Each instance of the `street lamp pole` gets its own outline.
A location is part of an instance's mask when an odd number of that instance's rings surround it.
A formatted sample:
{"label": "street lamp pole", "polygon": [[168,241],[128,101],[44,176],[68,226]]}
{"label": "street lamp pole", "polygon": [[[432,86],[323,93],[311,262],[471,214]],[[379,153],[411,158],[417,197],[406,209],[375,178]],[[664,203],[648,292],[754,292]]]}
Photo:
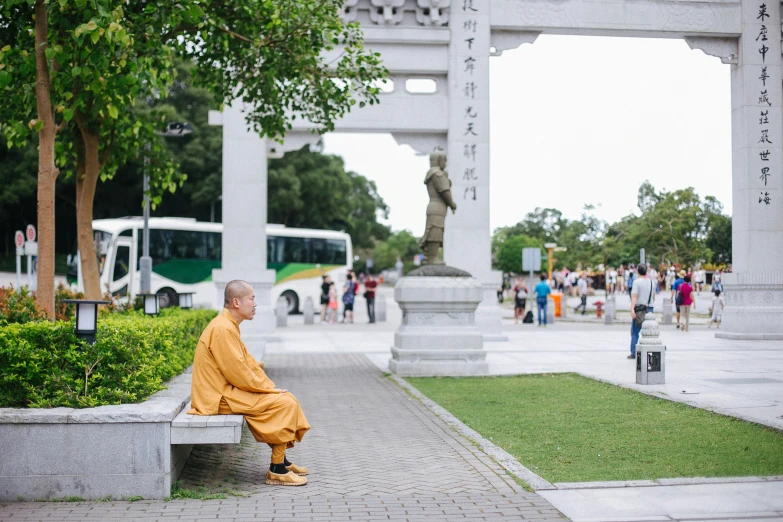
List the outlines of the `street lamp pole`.
{"label": "street lamp pole", "polygon": [[151,280],[152,259],[149,255],[149,219],[150,209],[148,159],[150,148],[149,142],[146,146],[147,153],[144,158],[144,164],[143,187],[144,192],[143,227],[143,252],[140,261],[140,290],[142,294],[150,294]]}
{"label": "street lamp pole", "polygon": [[[151,282],[152,260],[149,254],[149,225],[150,203],[149,193],[150,187],[150,182],[148,168],[151,146],[148,142],[145,146],[147,153],[144,158],[144,174],[143,179],[144,199],[143,251],[140,260],[140,289],[142,294],[149,294],[151,291]],[[155,134],[165,137],[182,137],[190,134],[194,132],[193,128],[189,123],[183,122],[173,122],[168,124],[163,132],[155,132]]]}

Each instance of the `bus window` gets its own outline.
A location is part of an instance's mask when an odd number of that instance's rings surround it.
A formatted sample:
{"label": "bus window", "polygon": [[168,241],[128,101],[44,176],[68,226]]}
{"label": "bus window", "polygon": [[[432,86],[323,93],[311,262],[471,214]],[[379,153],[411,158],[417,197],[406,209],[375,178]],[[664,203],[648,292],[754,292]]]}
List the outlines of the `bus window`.
{"label": "bus window", "polygon": [[110,233],[98,230],[94,230],[94,239],[95,247],[99,270],[102,275],[108,251],[109,245],[113,235]]}
{"label": "bus window", "polygon": [[318,264],[331,264],[329,262],[327,246],[327,240],[320,238],[313,238],[310,240],[311,246],[311,262]]}
{"label": "bus window", "polygon": [[327,264],[342,265],[347,265],[347,254],[346,241],[341,239],[327,239]]}
{"label": "bus window", "polygon": [[283,243],[282,253],[283,263],[307,263],[308,261],[307,243],[305,238],[287,237],[281,237],[279,238]]}
{"label": "bus window", "polygon": [[[220,268],[221,262],[222,237],[220,233],[213,232],[161,229],[150,229],[150,243],[149,250],[152,260],[153,272],[178,283],[191,284],[206,281],[211,277],[213,269]],[[139,234],[138,241],[138,252],[140,258],[143,253],[143,234]]]}
{"label": "bus window", "polygon": [[129,274],[130,254],[130,246],[122,245],[118,245],[115,256],[113,272],[113,281],[118,281]]}

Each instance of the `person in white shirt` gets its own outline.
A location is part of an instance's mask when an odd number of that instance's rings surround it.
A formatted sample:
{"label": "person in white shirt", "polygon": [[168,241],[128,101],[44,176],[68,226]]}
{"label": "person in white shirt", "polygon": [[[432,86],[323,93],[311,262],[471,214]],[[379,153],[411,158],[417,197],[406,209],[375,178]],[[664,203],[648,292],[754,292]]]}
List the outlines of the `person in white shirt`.
{"label": "person in white shirt", "polygon": [[631,337],[630,354],[627,359],[636,359],[636,347],[641,329],[641,325],[637,325],[635,309],[636,305],[647,305],[647,313],[651,314],[653,311],[654,293],[653,288],[653,283],[647,276],[647,268],[645,264],[640,264],[636,267],[638,275],[633,282],[631,292],[631,315],[632,319],[631,326]]}
{"label": "person in white shirt", "polygon": [[610,268],[607,273],[607,284],[606,291],[607,295],[614,294],[616,288],[618,272],[614,268]]}
{"label": "person in white shirt", "polygon": [[582,315],[585,315],[586,311],[587,295],[587,283],[586,276],[584,272],[579,274],[579,278],[577,282],[577,286],[581,300],[580,305],[575,308],[575,313],[582,307]]}

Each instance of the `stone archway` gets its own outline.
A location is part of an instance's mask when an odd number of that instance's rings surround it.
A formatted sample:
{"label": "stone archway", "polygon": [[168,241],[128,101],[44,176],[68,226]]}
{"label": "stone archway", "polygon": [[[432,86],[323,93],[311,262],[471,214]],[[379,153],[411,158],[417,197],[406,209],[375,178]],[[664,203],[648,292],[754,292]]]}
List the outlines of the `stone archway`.
{"label": "stone archway", "polygon": [[[460,210],[448,220],[444,251],[445,262],[474,274],[485,287],[485,299],[476,315],[485,340],[502,339],[499,315],[492,305],[499,274],[491,269],[489,210],[489,57],[533,41],[541,34],[654,37],[683,39],[694,49],[699,49],[731,66],[732,112],[733,274],[725,275],[727,298],[721,337],[783,340],[783,89],[781,76],[780,3],[763,0],[720,1],[608,0],[346,0],[344,18],[362,24],[367,47],[380,52],[396,86],[404,86],[409,79],[432,79],[437,89],[429,94],[412,93],[401,87],[383,96],[381,104],[354,111],[335,125],[338,131],[391,133],[397,140],[425,153],[437,145],[447,149],[450,177]],[[240,276],[258,285],[261,304],[274,279],[255,260],[266,258],[264,230],[266,219],[266,142],[246,132],[238,106],[224,112],[224,252],[238,257],[223,259],[223,269],[215,274],[216,284]],[[276,153],[299,148],[311,138],[305,123],[299,123],[287,136],[283,147],[273,146]],[[235,215],[229,210],[254,205],[253,213]],[[248,244],[249,233],[261,238]],[[259,339],[265,330],[257,321]]]}

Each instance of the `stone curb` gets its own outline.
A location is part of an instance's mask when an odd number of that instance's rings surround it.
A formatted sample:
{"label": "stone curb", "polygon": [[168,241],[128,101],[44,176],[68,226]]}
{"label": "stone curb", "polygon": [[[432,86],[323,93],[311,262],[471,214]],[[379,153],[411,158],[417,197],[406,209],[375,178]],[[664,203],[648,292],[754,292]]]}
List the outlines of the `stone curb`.
{"label": "stone curb", "polygon": [[783,476],[752,476],[750,477],[718,477],[714,478],[700,477],[645,480],[619,481],[587,482],[559,483],[554,484],[558,490],[583,489],[606,489],[632,487],[678,486],[685,485],[703,485],[772,482],[783,482]]}
{"label": "stone curb", "polygon": [[446,410],[427,397],[403,379],[394,374],[390,374],[391,378],[401,387],[419,400],[423,405],[456,431],[471,441],[477,444],[480,449],[495,460],[510,473],[527,483],[536,490],[553,490],[558,488],[533,472],[517,461],[513,456],[486,439],[474,430],[468,427]]}
{"label": "stone curb", "polygon": [[116,405],[82,409],[61,407],[48,409],[44,408],[0,408],[0,424],[86,424],[109,423],[150,423],[171,422],[189,402],[191,390],[191,375],[189,367],[185,372],[175,377],[167,383],[167,388],[152,395],[142,403]]}

